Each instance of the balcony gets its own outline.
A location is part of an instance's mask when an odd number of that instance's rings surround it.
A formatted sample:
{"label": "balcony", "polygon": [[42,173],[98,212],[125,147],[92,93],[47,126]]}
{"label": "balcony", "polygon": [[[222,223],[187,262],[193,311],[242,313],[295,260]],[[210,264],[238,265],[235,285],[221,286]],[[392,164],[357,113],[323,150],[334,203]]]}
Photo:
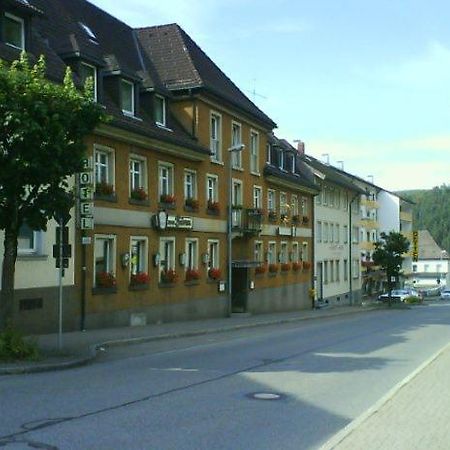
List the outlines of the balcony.
{"label": "balcony", "polygon": [[370,218],[361,218],[361,219],[358,223],[359,226],[365,228],[366,230],[371,229],[378,229],[379,227],[379,225],[377,221]]}
{"label": "balcony", "polygon": [[374,248],[374,244],[373,242],[363,241],[365,242],[360,242],[359,247],[362,250],[367,250],[367,251],[375,249]]}
{"label": "balcony", "polygon": [[365,199],[362,199],[361,202],[361,206],[365,206],[370,209],[377,209],[379,208],[379,204],[377,201]]}
{"label": "balcony", "polygon": [[257,235],[262,231],[262,227],[263,210],[255,208],[247,209],[243,209],[240,207],[232,207],[232,227],[233,231],[237,231],[247,235]]}

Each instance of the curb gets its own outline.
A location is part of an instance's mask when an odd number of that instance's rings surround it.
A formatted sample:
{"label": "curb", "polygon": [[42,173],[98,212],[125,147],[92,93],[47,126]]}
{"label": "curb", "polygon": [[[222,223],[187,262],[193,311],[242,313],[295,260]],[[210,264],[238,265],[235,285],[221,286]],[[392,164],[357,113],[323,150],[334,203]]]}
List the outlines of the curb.
{"label": "curb", "polygon": [[438,351],[392,388],[372,406],[334,435],[327,442],[321,446],[319,450],[333,450],[340,444],[356,429],[372,416],[378,412],[386,403],[393,399],[398,392],[409,383],[450,347],[450,343],[448,343]]}
{"label": "curb", "polygon": [[89,364],[95,360],[101,347],[115,347],[138,344],[155,341],[174,339],[185,337],[192,337],[204,335],[234,331],[249,328],[254,328],[266,326],[333,317],[344,315],[358,314],[364,312],[377,311],[380,307],[366,306],[357,310],[340,312],[335,310],[331,313],[327,312],[322,315],[309,317],[301,316],[281,319],[269,320],[252,323],[246,323],[224,326],[216,328],[210,328],[194,331],[176,332],[157,335],[104,341],[96,344],[92,344],[88,346],[88,355],[63,362],[45,363],[33,365],[13,366],[0,367],[0,375],[11,375],[35,373],[50,371],[63,370],[74,368]]}

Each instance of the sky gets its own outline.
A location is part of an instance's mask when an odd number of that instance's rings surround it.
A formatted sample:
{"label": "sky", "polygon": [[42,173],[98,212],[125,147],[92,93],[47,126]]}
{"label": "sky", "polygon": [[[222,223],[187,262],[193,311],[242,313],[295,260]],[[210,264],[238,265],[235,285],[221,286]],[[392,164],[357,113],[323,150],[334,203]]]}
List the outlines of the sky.
{"label": "sky", "polygon": [[90,0],[96,5],[133,27],[178,23],[240,89],[277,123],[276,135],[291,142],[297,139],[305,141],[306,153],[344,169],[387,190],[428,189],[450,183],[450,26],[450,3],[446,0],[269,0],[129,0],[125,2],[109,0]]}

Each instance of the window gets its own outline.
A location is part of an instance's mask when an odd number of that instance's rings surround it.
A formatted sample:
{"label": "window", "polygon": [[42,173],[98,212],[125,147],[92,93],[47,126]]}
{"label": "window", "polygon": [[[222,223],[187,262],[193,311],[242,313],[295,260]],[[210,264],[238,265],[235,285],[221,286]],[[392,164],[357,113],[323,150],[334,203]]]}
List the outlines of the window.
{"label": "window", "polygon": [[175,238],[170,237],[168,238],[160,238],[160,244],[159,248],[160,258],[160,262],[159,266],[160,272],[160,282],[162,278],[162,272],[166,272],[171,270],[175,270]]}
{"label": "window", "polygon": [[27,255],[36,254],[41,252],[40,246],[42,239],[42,232],[32,230],[25,222],[20,228],[18,234],[18,240],[17,251],[18,255]]}
{"label": "window", "polygon": [[329,224],[325,222],[323,225],[323,242],[328,242],[329,234]]}
{"label": "window", "polygon": [[358,240],[359,236],[359,228],[355,226],[355,227],[352,228],[352,243],[356,243],[355,244],[359,242]]}
{"label": "window", "polygon": [[172,164],[160,162],[159,165],[159,191],[160,201],[165,202],[164,198],[168,196],[173,196],[174,191],[173,182],[173,166]]}
{"label": "window", "polygon": [[11,14],[5,13],[3,24],[3,28],[4,38],[6,44],[23,50],[25,49],[25,33],[24,20]]}
{"label": "window", "polygon": [[92,79],[93,87],[93,100],[97,102],[97,69],[95,66],[82,62],[84,63],[81,63],[80,71],[80,75],[82,83],[85,84],[87,80],[88,79]]}
{"label": "window", "polygon": [[130,196],[133,197],[134,193],[138,191],[143,191],[145,194],[147,190],[146,173],[146,163],[145,159],[137,156],[131,155],[129,162],[129,170],[130,192]]}
{"label": "window", "polygon": [[280,247],[280,262],[283,264],[288,263],[289,259],[288,250],[288,246],[287,242],[281,242]]}
{"label": "window", "polygon": [[102,287],[107,287],[102,285],[102,281],[107,275],[115,277],[115,245],[116,237],[112,235],[95,235],[94,242],[94,262],[95,266],[94,281],[95,286]]}
{"label": "window", "polygon": [[343,227],[343,242],[344,244],[348,243],[348,227],[349,226],[345,225]]}
{"label": "window", "polygon": [[334,281],[334,274],[335,276],[334,267],[334,261],[330,261],[329,263],[330,265],[330,282],[333,283]]}
{"label": "window", "polygon": [[301,256],[301,260],[304,261],[308,261],[309,259],[308,243],[305,240],[302,244]]}
{"label": "window", "polygon": [[267,257],[269,265],[270,264],[275,264],[277,263],[276,252],[276,243],[274,242],[269,242],[268,245],[268,253]]}
{"label": "window", "polygon": [[186,255],[186,263],[185,265],[186,269],[195,270],[198,268],[198,240],[196,239],[186,239],[186,245],[185,249]]}
{"label": "window", "polygon": [[317,222],[316,235],[316,242],[321,243],[322,241],[322,222],[320,221]]}
{"label": "window", "polygon": [[285,217],[288,213],[288,210],[287,197],[286,193],[282,192],[280,194],[280,215],[284,215]]}
{"label": "window", "polygon": [[341,242],[340,241],[340,226],[341,225],[337,224],[335,226],[335,237],[334,241],[337,243]]}
{"label": "window", "polygon": [[360,263],[359,259],[353,259],[352,263],[352,275],[354,279],[360,278],[359,277],[360,267]]}
{"label": "window", "polygon": [[329,241],[330,243],[334,242],[335,230],[334,224],[332,223],[330,223],[329,228]]}
{"label": "window", "polygon": [[292,245],[292,262],[299,262],[300,260],[299,243],[297,242],[293,242]]}
{"label": "window", "polygon": [[335,279],[338,283],[340,280],[340,262],[341,261],[337,260],[335,262],[336,274]]}
{"label": "window", "polygon": [[323,266],[323,278],[324,284],[328,284],[328,261],[324,261]]}
{"label": "window", "polygon": [[130,275],[136,275],[139,273],[147,273],[148,269],[148,252],[147,237],[131,237],[130,250]]}
{"label": "window", "polygon": [[268,200],[267,198],[268,204],[268,209],[269,213],[270,211],[275,212],[276,210],[276,206],[275,191],[271,190],[268,190]]}
{"label": "window", "polygon": [[162,126],[166,126],[166,101],[164,97],[157,95],[156,94],[154,104],[155,110],[154,114],[155,122],[158,125]]}
{"label": "window", "polygon": [[257,132],[251,131],[250,136],[250,170],[252,173],[259,174],[259,136]]}
{"label": "window", "polygon": [[344,259],[344,269],[343,267],[344,273],[344,281],[348,281],[348,260],[346,259]]}
{"label": "window", "polygon": [[242,195],[242,182],[239,180],[233,180],[232,185],[232,205],[235,209],[232,210],[232,227],[240,227],[242,224],[242,204],[243,200]]}
{"label": "window", "polygon": [[318,183],[318,187],[320,191],[318,195],[317,194],[315,198],[315,202],[318,206],[319,205],[322,203],[322,191],[323,187],[321,183]]}
{"label": "window", "polygon": [[121,99],[121,108],[124,114],[134,116],[135,111],[134,98],[134,85],[132,82],[122,79],[120,83]]}
{"label": "window", "polygon": [[211,159],[214,161],[221,161],[221,116],[216,113],[211,113],[210,120],[210,147],[212,154]]}
{"label": "window", "polygon": [[[232,147],[237,146],[242,143],[242,129],[240,124],[236,122],[232,122],[232,130],[231,143]],[[232,160],[232,168],[242,168],[242,151],[233,151],[235,152],[230,152]]]}
{"label": "window", "polygon": [[267,164],[271,164],[272,162],[272,157],[271,153],[272,149],[271,145],[268,143],[267,142],[266,149],[266,162]]}
{"label": "window", "polygon": [[263,247],[263,243],[260,241],[255,241],[254,246],[254,257],[255,261],[262,263],[264,262]]}
{"label": "window", "polygon": [[306,197],[302,197],[301,200],[301,204],[302,216],[308,216],[308,199]]}
{"label": "window", "polygon": [[348,192],[345,192],[343,202],[344,211],[347,211],[348,210],[349,196]]}
{"label": "window", "polygon": [[217,202],[218,200],[218,179],[217,175],[212,175],[208,174],[207,177],[206,189],[207,189],[206,195],[208,203],[209,202]]}
{"label": "window", "polygon": [[211,269],[216,268],[216,269],[220,268],[219,251],[219,241],[215,240],[208,240],[208,269]]}
{"label": "window", "polygon": [[413,272],[417,272],[417,264],[413,264],[412,266],[412,270]]}
{"label": "window", "polygon": [[186,169],[184,172],[184,193],[185,199],[196,199],[197,197],[197,175],[195,171]]}
{"label": "window", "polygon": [[279,157],[279,168],[282,170],[284,170],[285,164],[285,155],[282,149],[279,149],[278,153]]}
{"label": "window", "polygon": [[101,189],[106,186],[111,187],[111,192],[114,185],[114,151],[106,147],[100,146],[94,146],[95,164],[95,177],[96,191],[100,193]]}
{"label": "window", "polygon": [[298,197],[295,195],[291,195],[291,208],[292,216],[299,216],[299,206]]}
{"label": "window", "polygon": [[263,205],[262,200],[262,188],[258,186],[254,186],[253,189],[253,207],[258,209],[262,209]]}

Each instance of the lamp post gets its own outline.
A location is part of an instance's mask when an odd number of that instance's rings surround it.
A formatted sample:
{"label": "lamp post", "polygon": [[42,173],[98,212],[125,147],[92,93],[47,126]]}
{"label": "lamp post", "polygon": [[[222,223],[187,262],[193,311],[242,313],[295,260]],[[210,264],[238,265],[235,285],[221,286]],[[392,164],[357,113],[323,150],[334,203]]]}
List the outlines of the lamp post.
{"label": "lamp post", "polygon": [[227,308],[227,316],[231,318],[232,306],[232,211],[232,165],[232,153],[241,151],[245,148],[245,144],[238,144],[228,148],[229,157],[228,160],[229,167],[228,176],[228,209],[227,232],[228,255],[227,280],[228,289]]}

